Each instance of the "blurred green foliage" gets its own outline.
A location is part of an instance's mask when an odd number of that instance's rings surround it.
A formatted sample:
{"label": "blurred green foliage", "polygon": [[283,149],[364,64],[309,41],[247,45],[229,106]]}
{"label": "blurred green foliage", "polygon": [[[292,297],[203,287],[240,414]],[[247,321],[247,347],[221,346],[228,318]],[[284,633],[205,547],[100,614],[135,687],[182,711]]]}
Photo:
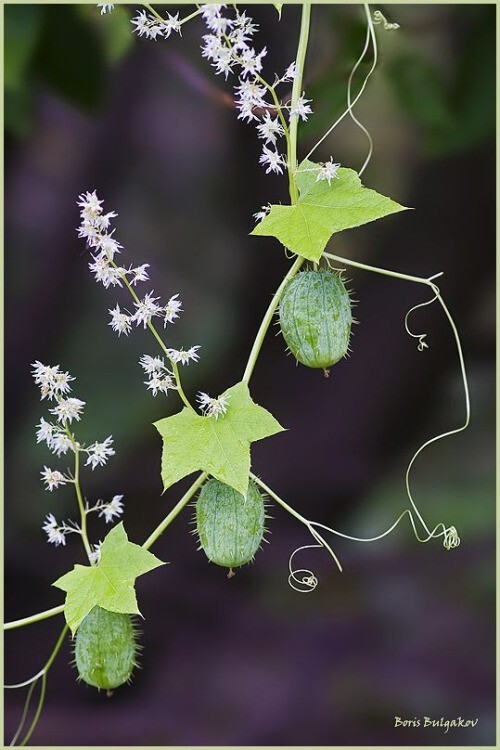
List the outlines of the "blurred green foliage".
{"label": "blurred green foliage", "polygon": [[47,87],[74,106],[86,112],[94,112],[104,101],[108,75],[113,66],[121,61],[133,43],[128,10],[123,6],[118,6],[106,18],[104,24],[94,5],[6,5],[5,10],[5,44],[4,48],[5,92],[5,125],[7,132],[16,136],[26,135],[31,125],[37,89],[40,84]]}
{"label": "blurred green foliage", "polygon": [[474,8],[464,31],[459,50],[455,51],[451,67],[446,76],[442,69],[415,52],[405,50],[392,58],[384,70],[401,109],[422,132],[424,143],[429,153],[441,155],[462,150],[473,146],[484,138],[495,133],[495,99],[490,95],[495,86],[495,27],[488,6]]}
{"label": "blurred green foliage", "polygon": [[[403,23],[398,31],[385,32],[381,27],[377,27],[378,63],[376,72],[388,86],[401,112],[420,133],[425,151],[432,156],[445,155],[472,147],[495,132],[495,100],[491,94],[495,86],[495,24],[490,5],[469,6],[463,27],[458,30],[460,38],[459,48],[452,50],[437,62],[428,56],[433,46],[426,44],[426,34],[433,32],[432,21],[428,28],[413,22]],[[334,51],[331,64],[326,60],[320,74],[307,83],[307,94],[314,102],[315,116],[301,126],[301,136],[311,140],[319,137],[345,110],[348,78],[364,47],[366,35],[366,24],[360,13],[346,12],[345,7],[340,6],[331,10],[329,34],[334,43],[330,46]],[[371,47],[357,69],[352,86],[352,100],[354,100],[372,64],[373,55]],[[388,6],[387,17],[396,19],[394,7]],[[445,22],[436,20],[436,24]]]}

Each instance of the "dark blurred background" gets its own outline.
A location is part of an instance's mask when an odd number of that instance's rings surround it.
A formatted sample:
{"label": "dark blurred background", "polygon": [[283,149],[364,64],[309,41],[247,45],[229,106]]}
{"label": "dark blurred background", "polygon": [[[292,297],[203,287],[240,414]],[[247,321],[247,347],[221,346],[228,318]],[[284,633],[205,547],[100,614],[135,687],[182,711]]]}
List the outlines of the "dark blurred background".
{"label": "dark blurred background", "polygon": [[[392,536],[373,544],[333,542],[346,570],[340,575],[325,552],[307,550],[296,559],[321,579],[315,593],[302,597],[287,585],[289,554],[309,541],[308,531],[280,509],[272,507],[271,542],[232,580],[206,560],[190,533],[191,508],[175,521],[153,550],[171,564],[138,580],[144,651],[142,669],[130,687],[117,690],[112,700],[76,682],[68,646],[50,673],[47,700],[33,743],[43,745],[494,745],[494,719],[495,193],[495,7],[476,5],[378,5],[402,29],[389,33],[378,27],[380,63],[356,112],[372,133],[375,149],[363,183],[415,209],[333,238],[331,252],[416,275],[445,274],[439,285],[460,329],[470,380],[473,416],[469,431],[431,446],[415,464],[414,495],[428,524],[455,524],[463,541],[448,553],[439,541],[420,546],[404,522]],[[43,464],[67,468],[34,440],[34,426],[47,412],[30,377],[30,362],[58,363],[77,377],[73,392],[88,403],[79,431],[82,441],[114,436],[118,455],[104,468],[83,474],[84,491],[91,500],[125,493],[125,525],[132,540],[140,543],[180,497],[188,480],[161,496],[159,437],[150,423],[179,409],[175,395],[153,399],[145,390],[138,356],[157,353],[152,336],[139,329],[119,340],[108,326],[108,308],[129,302],[123,290],[105,290],[90,277],[87,252],[76,235],[78,193],[94,189],[119,216],[116,225],[125,264],[151,263],[151,287],[165,299],[179,291],[186,311],[171,332],[172,346],[201,344],[201,362],[183,371],[190,395],[201,389],[216,395],[240,379],[258,324],[289,263],[275,240],[248,236],[254,224],[252,214],[267,202],[287,201],[286,179],[263,173],[254,129],[236,120],[226,86],[199,55],[200,19],[183,26],[183,37],[155,42],[132,38],[127,5],[102,18],[95,5],[7,5],[5,9],[6,547],[6,619],[15,619],[61,603],[63,597],[50,584],[82,557],[76,538],[58,550],[48,546],[40,527],[48,511],[64,519],[75,515],[71,488],[45,493],[38,477]],[[268,336],[252,382],[253,398],[272,411],[289,431],[252,447],[254,470],[301,513],[348,533],[370,536],[384,531],[407,505],[403,478],[408,459],[422,441],[463,422],[464,402],[457,353],[450,328],[438,304],[415,313],[413,330],[427,332],[430,348],[421,354],[402,327],[406,310],[429,297],[419,285],[348,270],[358,303],[352,356],[335,367],[329,380],[285,357],[282,337]],[[305,154],[345,105],[347,77],[364,44],[365,24],[361,5],[314,6],[305,85],[316,114],[301,129],[300,151]],[[45,662],[62,624],[60,617],[6,635],[5,675],[8,683],[24,680]],[[294,58],[301,9],[286,5],[280,23],[271,5],[248,8],[261,26],[259,47],[267,44],[266,73],[281,72]],[[367,151],[363,135],[347,118],[315,155],[359,170]],[[480,719],[474,729],[394,729],[394,716]],[[6,707],[7,740],[19,720],[24,692],[8,691]],[[106,532],[98,521],[90,528],[96,542]]]}

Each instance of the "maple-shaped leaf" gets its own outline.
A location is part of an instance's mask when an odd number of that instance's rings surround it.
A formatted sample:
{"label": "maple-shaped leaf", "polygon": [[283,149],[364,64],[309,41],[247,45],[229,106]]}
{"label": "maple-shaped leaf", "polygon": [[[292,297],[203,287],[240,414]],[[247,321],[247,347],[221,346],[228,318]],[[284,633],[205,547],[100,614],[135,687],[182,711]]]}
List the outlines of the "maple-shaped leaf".
{"label": "maple-shaped leaf", "polygon": [[180,413],[157,421],[155,425],[163,439],[162,468],[161,473],[165,489],[186,476],[198,470],[203,471],[229,485],[245,496],[248,488],[250,465],[250,443],[280,432],[284,429],[270,413],[252,400],[246,383],[240,382],[223,393],[228,402],[226,413],[220,415],[217,419],[213,416],[200,416],[186,406]]}
{"label": "maple-shaped leaf", "polygon": [[407,208],[372,190],[364,187],[357,173],[353,169],[339,168],[336,175],[329,184],[326,180],[316,181],[319,165],[305,159],[295,176],[299,191],[299,199],[296,205],[271,205],[269,212],[252,231],[251,235],[274,236],[287,248],[298,255],[312,261],[318,261],[322,254],[330,237],[337,232],[362,225]]}
{"label": "maple-shaped leaf", "polygon": [[72,571],[68,572],[52,584],[66,592],[64,610],[66,621],[74,635],[83,619],[96,605],[113,612],[133,614],[140,614],[135,593],[134,584],[136,578],[164,564],[154,555],[140,546],[129,541],[122,522],[108,533],[101,546],[101,556],[98,564],[91,566],[75,565]]}

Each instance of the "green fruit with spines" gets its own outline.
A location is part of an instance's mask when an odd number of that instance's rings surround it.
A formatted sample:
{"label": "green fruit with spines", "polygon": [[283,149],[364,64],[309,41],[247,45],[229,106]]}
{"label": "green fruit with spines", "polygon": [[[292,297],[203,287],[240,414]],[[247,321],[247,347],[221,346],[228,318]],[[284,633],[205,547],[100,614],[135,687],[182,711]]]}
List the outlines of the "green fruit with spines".
{"label": "green fruit with spines", "polygon": [[108,611],[96,605],[82,622],[77,630],[74,649],[75,663],[81,680],[94,687],[110,691],[131,680],[133,669],[137,666],[137,655],[139,648],[136,642],[136,631],[130,615]]}
{"label": "green fruit with spines", "polygon": [[326,370],[345,356],[349,349],[349,342],[353,320],[349,293],[339,274],[327,269],[301,271],[289,283],[284,290],[279,307],[279,323],[283,336],[290,351],[300,363],[312,368],[321,368]]}
{"label": "green fruit with spines", "polygon": [[266,517],[264,499],[255,482],[250,479],[246,498],[231,487],[215,479],[211,479],[204,484],[196,503],[196,531],[202,548],[211,562],[231,569],[239,567],[251,561],[262,542],[265,530],[265,521]]}

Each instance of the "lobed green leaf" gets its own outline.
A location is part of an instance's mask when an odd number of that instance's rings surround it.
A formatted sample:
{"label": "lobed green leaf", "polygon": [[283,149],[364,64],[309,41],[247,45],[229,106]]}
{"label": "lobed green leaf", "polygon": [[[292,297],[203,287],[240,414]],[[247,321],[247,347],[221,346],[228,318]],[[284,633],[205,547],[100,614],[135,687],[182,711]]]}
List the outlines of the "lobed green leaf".
{"label": "lobed green leaf", "polygon": [[330,184],[326,181],[317,181],[315,169],[319,166],[312,162],[305,160],[300,166],[295,178],[299,189],[299,199],[297,205],[272,205],[268,214],[254,229],[250,234],[262,236],[274,236],[286,247],[297,255],[313,261],[319,260],[331,236],[335,233],[362,225],[391,214],[407,209],[389,198],[363,186],[357,173],[353,170],[341,167]]}
{"label": "lobed green leaf", "polygon": [[164,564],[154,555],[140,546],[129,542],[122,522],[111,530],[102,543],[100,562],[93,566],[74,565],[74,569],[61,577],[52,584],[66,592],[64,611],[66,620],[73,634],[77,631],[80,624],[89,612],[97,605],[109,611],[126,614],[141,614],[138,608],[134,585],[136,578]]}
{"label": "lobed green leaf", "polygon": [[198,470],[204,471],[246,496],[248,488],[250,465],[250,443],[280,432],[284,429],[268,411],[253,402],[246,383],[240,382],[226,391],[224,395],[228,397],[228,407],[226,413],[217,418],[201,416],[186,407],[179,414],[157,421],[155,425],[163,439],[162,467],[161,472],[165,490],[182,478]]}

